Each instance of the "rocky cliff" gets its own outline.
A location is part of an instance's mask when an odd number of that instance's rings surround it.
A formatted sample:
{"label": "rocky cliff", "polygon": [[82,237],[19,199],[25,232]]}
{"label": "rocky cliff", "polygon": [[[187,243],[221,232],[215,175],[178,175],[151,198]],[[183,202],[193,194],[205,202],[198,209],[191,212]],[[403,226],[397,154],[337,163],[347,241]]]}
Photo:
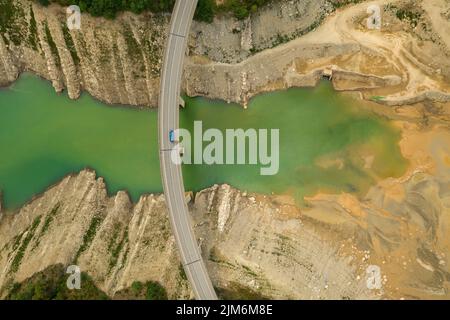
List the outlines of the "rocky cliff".
{"label": "rocky cliff", "polygon": [[[161,62],[170,16],[147,13],[138,16],[127,13],[122,14],[113,21],[101,18],[94,18],[87,14],[83,14],[81,20],[81,30],[68,30],[66,23],[66,8],[55,5],[44,7],[31,1],[23,0],[0,0],[0,7],[0,34],[0,85],[6,85],[15,80],[21,71],[29,70],[51,81],[57,93],[66,89],[70,98],[78,98],[82,89],[104,102],[112,103],[155,107],[157,103]],[[201,55],[218,62],[238,62],[259,51],[271,47],[312,29],[332,7],[326,0],[315,1],[309,0],[275,4],[266,8],[252,18],[245,21],[239,21],[230,17],[223,17],[210,24],[195,22],[192,28],[191,54]],[[269,20],[277,18],[279,28],[270,27]]]}
{"label": "rocky cliff", "polygon": [[[420,298],[448,298],[449,271],[448,266],[448,241],[450,190],[447,175],[437,178],[418,170],[400,181],[389,179],[373,188],[363,201],[347,194],[318,196],[309,200],[308,208],[301,209],[290,196],[263,195],[239,191],[227,185],[214,186],[196,194],[188,193],[186,197],[189,204],[193,226],[214,285],[223,297],[261,297],[299,299]],[[191,298],[192,294],[178,258],[176,245],[169,224],[163,195],[145,195],[134,205],[124,191],[108,197],[103,178],[97,178],[93,171],[83,171],[76,175],[69,176],[13,214],[2,214],[0,222],[0,285],[2,297],[6,295],[15,283],[20,283],[37,273],[57,265],[78,265],[82,271],[90,275],[95,285],[112,297],[119,296],[136,281],[155,281],[165,287],[170,298]],[[368,286],[368,268],[373,265],[381,269],[379,289]]]}
{"label": "rocky cliff", "polygon": [[[450,42],[446,34],[444,14],[434,17],[434,11],[417,0],[386,0],[379,2],[383,7],[383,24],[381,32],[366,29],[367,5],[364,1],[338,10],[335,0],[277,1],[262,8],[245,20],[240,21],[226,15],[217,17],[212,24],[193,22],[182,87],[189,96],[205,96],[246,105],[249,99],[260,92],[299,86],[314,86],[325,75],[330,75],[336,90],[363,91],[363,97],[386,97],[382,101],[389,105],[398,105],[427,100],[450,101],[449,87],[450,71]],[[0,85],[6,85],[15,80],[21,71],[29,70],[51,81],[56,91],[67,90],[69,97],[76,99],[84,89],[98,99],[110,103],[156,107],[158,100],[160,70],[169,21],[169,15],[123,13],[113,21],[82,14],[80,31],[67,29],[65,8],[55,5],[44,7],[27,0],[0,0]],[[444,0],[432,0],[439,4]]]}
{"label": "rocky cliff", "polygon": [[[242,293],[275,298],[448,298],[450,278],[449,260],[450,194],[448,163],[448,120],[440,119],[437,137],[426,131],[429,114],[423,110],[423,123],[407,122],[402,124],[404,155],[414,163],[405,177],[379,182],[362,200],[348,194],[320,195],[308,200],[308,208],[299,208],[294,200],[287,196],[249,194],[226,185],[218,186],[188,196],[193,225],[214,284],[224,294]],[[446,79],[446,48],[432,31],[411,29],[409,21],[398,21],[395,10],[385,16],[391,28],[384,34],[361,32],[364,8],[356,6],[340,15],[330,17],[328,24],[312,37],[306,36],[283,45],[278,45],[310,30],[332,9],[323,1],[289,1],[279,5],[269,6],[247,21],[223,20],[209,25],[194,23],[185,75],[184,87],[187,93],[243,102],[257,92],[295,86],[311,86],[329,71],[338,90],[369,90],[363,95],[379,97],[387,105],[427,102],[413,106],[420,119],[422,107],[448,114],[448,83]],[[125,192],[108,196],[103,180],[90,171],[67,177],[12,215],[0,212],[0,295],[5,296],[11,286],[53,266],[76,264],[91,277],[97,286],[113,297],[136,281],[157,281],[166,288],[170,298],[188,298],[192,296],[179,262],[162,195],[146,195],[133,204]],[[168,22],[168,16],[123,14],[114,21],[82,16],[82,33],[65,29],[65,11],[56,5],[45,8],[27,1],[0,0],[0,86],[15,80],[21,71],[30,70],[50,80],[57,91],[66,89],[71,98],[77,98],[83,89],[105,102],[156,106],[162,50]],[[367,269],[371,264],[381,267],[382,289],[370,290],[367,285]],[[400,108],[385,111],[395,119],[415,117],[411,109]],[[410,34],[411,30],[423,36],[419,47]],[[283,26],[269,26],[275,14]],[[435,58],[428,65],[424,62],[432,52]],[[397,38],[395,27],[404,30]],[[416,49],[406,50],[405,43]],[[277,48],[254,53],[273,46]]]}
{"label": "rocky cliff", "polygon": [[114,21],[82,15],[82,29],[69,31],[66,22],[65,8],[54,5],[46,8],[29,1],[18,1],[2,0],[1,5],[12,13],[5,31],[0,38],[0,84],[7,84],[16,78],[21,71],[29,70],[51,81],[56,91],[59,92],[66,88],[70,98],[78,98],[83,88],[95,97],[109,103],[117,103],[135,105],[156,105],[162,49],[169,17],[148,15],[136,16],[126,14]]}
{"label": "rocky cliff", "polygon": [[[122,191],[112,197],[108,197],[103,179],[96,177],[94,172],[84,171],[77,175],[67,177],[58,184],[26,205],[16,215],[3,215],[0,224],[0,285],[4,296],[13,283],[21,282],[38,272],[57,264],[68,265],[75,264],[92,277],[98,287],[113,297],[117,291],[130,287],[135,280],[144,282],[150,280],[160,282],[166,289],[170,298],[191,298],[188,282],[183,274],[168,219],[163,195],[145,195],[135,204],[131,203],[127,194]],[[202,191],[193,198],[189,195],[192,220],[206,261],[216,287],[233,292],[237,288],[258,292],[262,296],[280,298],[361,298],[375,296],[365,287],[365,279],[357,276],[359,264],[352,264],[348,258],[338,254],[337,248],[328,243],[307,223],[303,222],[298,211],[291,205],[278,206],[273,198],[243,193],[224,184]]]}

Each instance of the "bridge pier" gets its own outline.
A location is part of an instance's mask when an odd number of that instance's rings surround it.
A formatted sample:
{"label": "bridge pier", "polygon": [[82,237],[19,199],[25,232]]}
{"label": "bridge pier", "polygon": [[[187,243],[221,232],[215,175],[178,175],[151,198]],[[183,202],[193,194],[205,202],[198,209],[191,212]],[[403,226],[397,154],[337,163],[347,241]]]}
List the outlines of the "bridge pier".
{"label": "bridge pier", "polygon": [[185,108],[185,102],[183,98],[181,97],[179,97],[179,101],[178,104],[179,102],[179,107],[184,108]]}

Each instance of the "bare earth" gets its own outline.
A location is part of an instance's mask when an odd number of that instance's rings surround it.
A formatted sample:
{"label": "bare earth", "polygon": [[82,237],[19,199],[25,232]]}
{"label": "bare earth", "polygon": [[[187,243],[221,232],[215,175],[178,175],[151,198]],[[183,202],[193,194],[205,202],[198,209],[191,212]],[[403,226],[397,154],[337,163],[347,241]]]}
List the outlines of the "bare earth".
{"label": "bare earth", "polygon": [[[187,93],[238,102],[245,105],[252,96],[261,92],[296,86],[315,86],[325,73],[332,73],[335,88],[368,100],[363,106],[394,121],[402,131],[401,152],[410,162],[407,172],[401,178],[380,180],[361,198],[345,193],[335,195],[318,194],[308,199],[308,207],[300,208],[291,196],[249,194],[226,185],[216,186],[189,196],[193,224],[215,286],[233,291],[240,287],[272,298],[403,299],[450,299],[450,4],[449,0],[397,1],[379,0],[345,7],[327,17],[323,24],[312,32],[279,46],[251,55],[249,49],[266,41],[255,41],[255,34],[247,31],[239,62],[225,63],[223,59],[228,51],[207,54],[204,45],[191,44],[189,60],[186,64],[184,86]],[[136,280],[157,280],[167,287],[170,298],[186,298],[190,296],[189,286],[180,274],[177,253],[167,220],[163,195],[146,195],[133,205],[123,191],[112,197],[107,196],[103,180],[90,171],[84,171],[78,175],[69,177],[25,206],[14,216],[3,214],[0,221],[0,294],[5,294],[8,285],[15,281],[22,281],[36,272],[56,263],[70,264],[77,257],[77,263],[92,275],[95,282],[111,296]],[[382,30],[366,30],[367,6],[378,3],[383,9]],[[378,290],[367,288],[367,268],[372,265],[380,266],[382,285]],[[90,244],[80,251],[81,244],[94,216],[102,219]],[[123,93],[123,101],[149,102],[156,98],[132,99],[133,80],[131,68],[127,77],[130,90]],[[417,21],[401,20],[395,15],[399,7],[417,16]],[[235,23],[210,26],[230,33]],[[343,166],[340,162],[317,161],[320,166]],[[363,159],[369,168],[375,159],[368,153]],[[111,243],[117,247],[117,254],[113,257],[107,247]],[[34,230],[29,227],[38,216],[42,220]],[[156,76],[146,83],[155,92]],[[44,223],[56,207],[54,216],[45,230]],[[97,96],[101,98],[109,90],[99,89]],[[119,58],[126,62],[126,54],[122,52]],[[262,17],[253,17],[255,25]],[[203,40],[213,35],[205,32]],[[37,19],[44,19],[41,11]]]}
{"label": "bare earth", "polygon": [[[187,65],[185,77],[186,91],[191,95],[201,95],[246,104],[249,98],[262,91],[280,89],[295,86],[315,86],[325,72],[329,70],[334,72],[334,87],[339,90],[359,90],[366,99],[376,96],[382,97],[378,102],[390,105],[410,104],[428,99],[443,102],[450,102],[450,48],[447,41],[448,35],[449,21],[443,18],[433,19],[439,9],[449,5],[445,0],[426,1],[427,7],[422,8],[422,1],[386,1],[365,2],[342,9],[334,13],[316,30],[285,44],[259,53],[237,64],[230,64],[207,61],[194,55]],[[393,3],[399,7],[408,7],[409,2],[421,14],[419,26],[413,28],[409,22],[398,20],[393,9],[386,6]],[[369,30],[366,25],[368,15],[366,11],[370,4],[376,4],[384,9],[382,30]],[[433,3],[441,7],[428,9]]]}

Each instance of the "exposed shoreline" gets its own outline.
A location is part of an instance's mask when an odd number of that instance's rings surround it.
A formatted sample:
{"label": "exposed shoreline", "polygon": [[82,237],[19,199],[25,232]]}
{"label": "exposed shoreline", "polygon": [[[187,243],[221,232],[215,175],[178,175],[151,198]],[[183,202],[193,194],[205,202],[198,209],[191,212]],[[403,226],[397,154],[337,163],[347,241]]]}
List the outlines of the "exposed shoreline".
{"label": "exposed shoreline", "polygon": [[[407,22],[399,21],[387,8],[384,15],[384,23],[381,32],[364,29],[366,3],[362,3],[341,9],[329,16],[316,30],[289,42],[256,54],[237,64],[231,64],[207,60],[202,57],[192,56],[186,66],[185,87],[189,95],[219,98],[227,97],[227,101],[240,103],[245,106],[251,97],[261,92],[293,87],[304,87],[315,86],[323,75],[333,76],[333,86],[340,91],[358,91],[364,99],[368,100],[372,97],[382,97],[373,101],[383,104],[394,106],[417,103],[425,100],[444,103],[450,101],[450,67],[449,63],[450,50],[444,42],[440,43],[435,40],[443,30],[423,30],[421,37],[429,37],[434,40],[424,41],[417,38]],[[430,59],[438,63],[429,66],[420,61],[426,57]],[[422,12],[423,23],[429,23],[428,17]],[[393,1],[379,1],[375,3],[386,4]],[[405,3],[405,1],[396,1],[396,3]]]}
{"label": "exposed shoreline", "polygon": [[[430,236],[413,217],[396,217],[408,208],[408,203],[415,203],[414,195],[422,195],[427,202],[438,208],[445,200],[445,196],[450,190],[445,188],[450,162],[442,152],[442,147],[450,145],[450,135],[446,129],[438,125],[423,131],[419,124],[397,119],[396,124],[408,133],[400,142],[402,154],[411,161],[408,171],[400,178],[383,180],[374,185],[363,200],[347,193],[335,194],[318,194],[308,199],[309,207],[300,209],[290,195],[267,195],[240,191],[228,185],[217,185],[194,193],[188,193],[197,235],[208,241],[203,244],[208,263],[214,278],[221,286],[236,282],[255,290],[262,286],[265,294],[273,294],[277,297],[305,297],[288,286],[282,285],[284,281],[267,265],[255,268],[260,262],[254,257],[243,256],[239,251],[226,251],[240,243],[234,231],[246,217],[255,217],[259,223],[250,222],[251,225],[267,228],[276,228],[270,232],[277,232],[281,222],[287,240],[297,243],[298,239],[292,232],[293,226],[300,225],[302,237],[314,232],[325,246],[337,243],[329,258],[353,262],[339,266],[358,279],[357,275],[363,275],[368,264],[380,265],[387,279],[383,280],[383,290],[371,296],[368,292],[354,291],[370,299],[379,298],[399,299],[406,296],[429,298],[444,295],[439,291],[433,292],[411,289],[407,284],[413,281],[426,286],[434,285],[419,277],[424,264],[429,270],[445,270],[448,257],[442,253],[449,238],[437,235],[430,249],[440,259],[438,264],[419,255],[417,266],[414,260],[417,254],[415,250],[428,241],[424,235]],[[105,220],[122,219],[129,216],[119,213],[125,210],[134,212],[133,217],[142,215],[141,210],[159,210],[164,202],[161,194],[142,195],[136,203],[131,202],[129,195],[124,190],[107,196],[105,181],[92,170],[83,170],[77,174],[69,174],[19,210],[19,214],[1,214],[0,219],[0,231],[12,223],[17,227],[7,229],[19,231],[43,212],[51,212],[56,203],[61,203],[65,215],[59,215],[58,219],[69,219],[66,226],[87,228],[86,221],[81,225],[74,224],[69,218],[77,210],[91,213],[90,207],[97,205],[96,197],[110,199]],[[90,262],[91,251],[86,251],[87,257],[82,259],[83,270],[91,270],[97,284],[111,295],[131,284],[130,275],[122,272],[119,264],[113,273],[127,280],[113,282],[103,280],[102,266],[98,272]],[[39,264],[40,268],[32,269],[27,262],[16,277],[20,281],[52,263],[65,263],[71,259],[68,255],[52,255],[43,263],[36,259],[32,249],[26,255],[33,265]],[[255,285],[238,280],[242,275],[235,268],[232,274],[222,259],[247,266],[256,272]],[[171,297],[189,295],[185,287],[180,293],[173,281],[149,272],[141,280],[158,280],[170,288]],[[263,275],[268,276],[282,291],[275,292],[258,280]],[[405,264],[414,268],[414,274],[407,274],[396,279],[396,271]],[[52,239],[36,234],[33,246],[42,253],[47,244],[39,244],[41,236],[47,242]],[[431,222],[436,230],[443,229],[450,221],[442,216],[442,221]],[[397,236],[405,239],[394,246],[395,250],[388,248],[396,242]],[[175,249],[170,248],[171,261],[176,261]],[[392,242],[376,247],[377,239]],[[362,234],[369,233],[369,239],[354,237]],[[130,241],[135,241],[136,231],[130,234]],[[102,227],[99,232],[112,235]],[[346,287],[345,281],[336,290]],[[76,199],[72,199],[71,192],[77,194]],[[211,239],[221,236],[217,243]],[[50,231],[56,233],[60,225]],[[54,250],[68,250],[63,246]],[[433,219],[428,214],[422,219]],[[4,239],[13,239],[12,233]],[[165,216],[163,210],[156,215]],[[87,178],[87,183],[77,184]],[[105,228],[110,228],[111,223],[106,223]],[[268,227],[278,220],[276,226]],[[205,224],[205,219],[214,219]],[[402,232],[407,227],[410,233]],[[417,243],[411,232],[418,238]],[[239,209],[234,209],[239,201]],[[71,201],[78,205],[72,207]],[[328,293],[334,297],[333,290]],[[147,219],[139,218],[141,222]]]}
{"label": "exposed shoreline", "polygon": [[[309,208],[300,208],[290,195],[269,195],[243,192],[226,185],[217,185],[189,195],[195,234],[201,238],[203,251],[215,283],[222,287],[231,287],[235,284],[278,298],[411,298],[449,298],[448,283],[444,276],[450,272],[449,205],[450,189],[450,84],[447,72],[436,67],[447,54],[445,44],[424,40],[421,47],[408,22],[395,20],[394,14],[385,16],[390,28],[381,34],[365,31],[362,26],[364,4],[343,8],[328,18],[317,30],[300,38],[256,54],[238,63],[219,62],[200,54],[202,48],[193,48],[186,66],[184,88],[189,96],[204,96],[245,105],[255,94],[292,87],[314,87],[325,73],[333,72],[333,85],[336,91],[358,95],[370,110],[394,122],[402,134],[399,144],[403,156],[410,161],[407,172],[400,177],[379,180],[362,199],[347,192],[336,194],[319,193],[308,198]],[[95,280],[106,292],[113,294],[136,280],[158,280],[168,287],[171,298],[190,298],[190,289],[177,272],[178,259],[172,236],[168,230],[163,195],[158,193],[143,194],[134,204],[126,190],[108,195],[104,180],[91,169],[85,169],[78,173],[68,174],[12,212],[2,210],[0,194],[0,236],[7,251],[0,250],[0,265],[6,270],[12,270],[11,255],[18,256],[18,249],[11,245],[18,235],[22,236],[38,216],[48,217],[58,202],[64,204],[53,228],[46,234],[39,228],[30,243],[34,246],[24,250],[24,261],[16,273],[0,274],[0,283],[6,284],[8,279],[19,281],[53,263],[71,263],[82,245],[80,235],[85,234],[94,216],[100,215],[104,220],[91,246],[81,256],[80,262],[84,270],[91,270]],[[150,102],[151,96],[139,97],[139,91],[151,88],[156,92],[157,77],[147,77],[133,92],[132,70],[127,81],[107,84],[108,89],[103,91],[98,84],[102,72],[94,71],[83,79],[92,87],[86,89],[76,81],[73,71],[58,72],[54,65],[40,65],[32,71],[61,90],[68,84],[69,97],[86,90],[98,101]],[[383,276],[383,290],[368,292],[364,286],[367,265],[380,265]],[[121,247],[116,258],[110,258],[108,240]],[[124,83],[126,88],[118,95],[100,98]],[[423,38],[436,36],[435,30],[429,33],[416,30]],[[431,56],[436,60],[426,64],[423,57]],[[429,22],[426,10],[421,17]],[[436,26],[441,22],[432,14]],[[117,225],[118,238],[113,240]],[[122,107],[136,108],[132,103]],[[440,4],[442,0],[433,0],[433,4]],[[70,61],[67,51],[63,59]],[[126,61],[123,51],[119,59]],[[53,20],[52,31],[57,29]]]}
{"label": "exposed shoreline", "polygon": [[[329,9],[319,9],[321,4],[293,2],[286,4],[272,4],[245,21],[223,18],[211,24],[194,23],[189,44],[189,58],[185,67],[183,87],[188,96],[200,96],[232,102],[246,106],[250,98],[259,93],[293,87],[314,87],[324,74],[333,73],[333,86],[340,91],[360,92],[362,98],[391,106],[397,106],[425,101],[450,102],[450,64],[445,62],[450,51],[439,37],[444,30],[413,30],[407,21],[400,21],[390,9],[385,9],[382,32],[364,30],[366,2],[341,8],[334,12]],[[0,82],[4,85],[15,81],[22,71],[32,72],[51,81],[56,91],[67,90],[69,97],[75,99],[85,90],[97,99],[108,104],[144,107],[156,107],[159,90],[159,72],[167,25],[167,16],[158,17],[151,15],[134,16],[127,13],[121,14],[114,22],[83,15],[84,24],[96,32],[67,33],[60,28],[62,7],[53,5],[45,9],[33,3],[32,8],[37,24],[48,25],[48,32],[44,27],[38,28],[36,37],[41,48],[36,52],[25,46],[8,46],[0,38],[0,55],[3,59],[5,74]],[[144,52],[142,46],[149,33],[157,36],[151,44],[152,52]],[[280,22],[275,20],[273,27],[264,31],[264,21],[281,12]],[[283,30],[282,38],[293,39],[281,45],[273,39],[277,28]],[[389,3],[406,4],[406,0],[384,0],[375,2],[384,6]],[[299,37],[293,37],[297,32],[315,24],[316,28]],[[290,17],[291,12],[301,12],[302,24],[295,28],[298,18]],[[420,8],[422,21],[429,22],[427,10]],[[123,23],[131,29],[122,34],[118,27]],[[210,46],[214,41],[220,48],[214,51]],[[255,53],[250,52],[260,46],[265,49]],[[68,36],[74,44],[73,48],[67,45]],[[434,64],[427,65],[422,61],[431,60]],[[228,62],[233,53],[237,58]],[[49,31],[52,35],[52,40],[47,39]],[[56,42],[57,53],[51,42]],[[140,64],[143,71],[135,70]],[[273,48],[266,48],[274,41]],[[432,0],[437,3],[443,0]]]}

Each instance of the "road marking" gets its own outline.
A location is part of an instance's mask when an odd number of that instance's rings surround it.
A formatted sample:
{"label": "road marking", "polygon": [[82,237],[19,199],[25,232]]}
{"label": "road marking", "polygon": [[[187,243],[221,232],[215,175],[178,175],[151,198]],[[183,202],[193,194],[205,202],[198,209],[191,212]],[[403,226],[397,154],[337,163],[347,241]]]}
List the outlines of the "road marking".
{"label": "road marking", "polygon": [[[184,57],[186,49],[186,36],[180,34],[184,29],[188,31],[198,0],[177,0],[176,5],[172,14],[171,29],[167,41],[167,45],[161,75],[161,81],[158,122],[159,153],[161,170],[161,176],[171,224],[180,254],[181,261],[190,280],[192,288],[197,299],[217,300],[217,296],[203,261],[189,218],[189,213],[186,201],[181,166],[177,166],[172,163],[169,153],[175,151],[175,146],[171,145],[166,136],[169,129],[179,127],[179,100]],[[181,29],[180,33],[173,32]]]}
{"label": "road marking", "polygon": [[201,261],[201,259],[197,259],[197,260],[190,262],[184,265],[184,266],[188,266],[197,262]]}
{"label": "road marking", "polygon": [[173,33],[171,31],[170,35],[177,36],[177,37],[186,38],[185,36],[179,34]]}

